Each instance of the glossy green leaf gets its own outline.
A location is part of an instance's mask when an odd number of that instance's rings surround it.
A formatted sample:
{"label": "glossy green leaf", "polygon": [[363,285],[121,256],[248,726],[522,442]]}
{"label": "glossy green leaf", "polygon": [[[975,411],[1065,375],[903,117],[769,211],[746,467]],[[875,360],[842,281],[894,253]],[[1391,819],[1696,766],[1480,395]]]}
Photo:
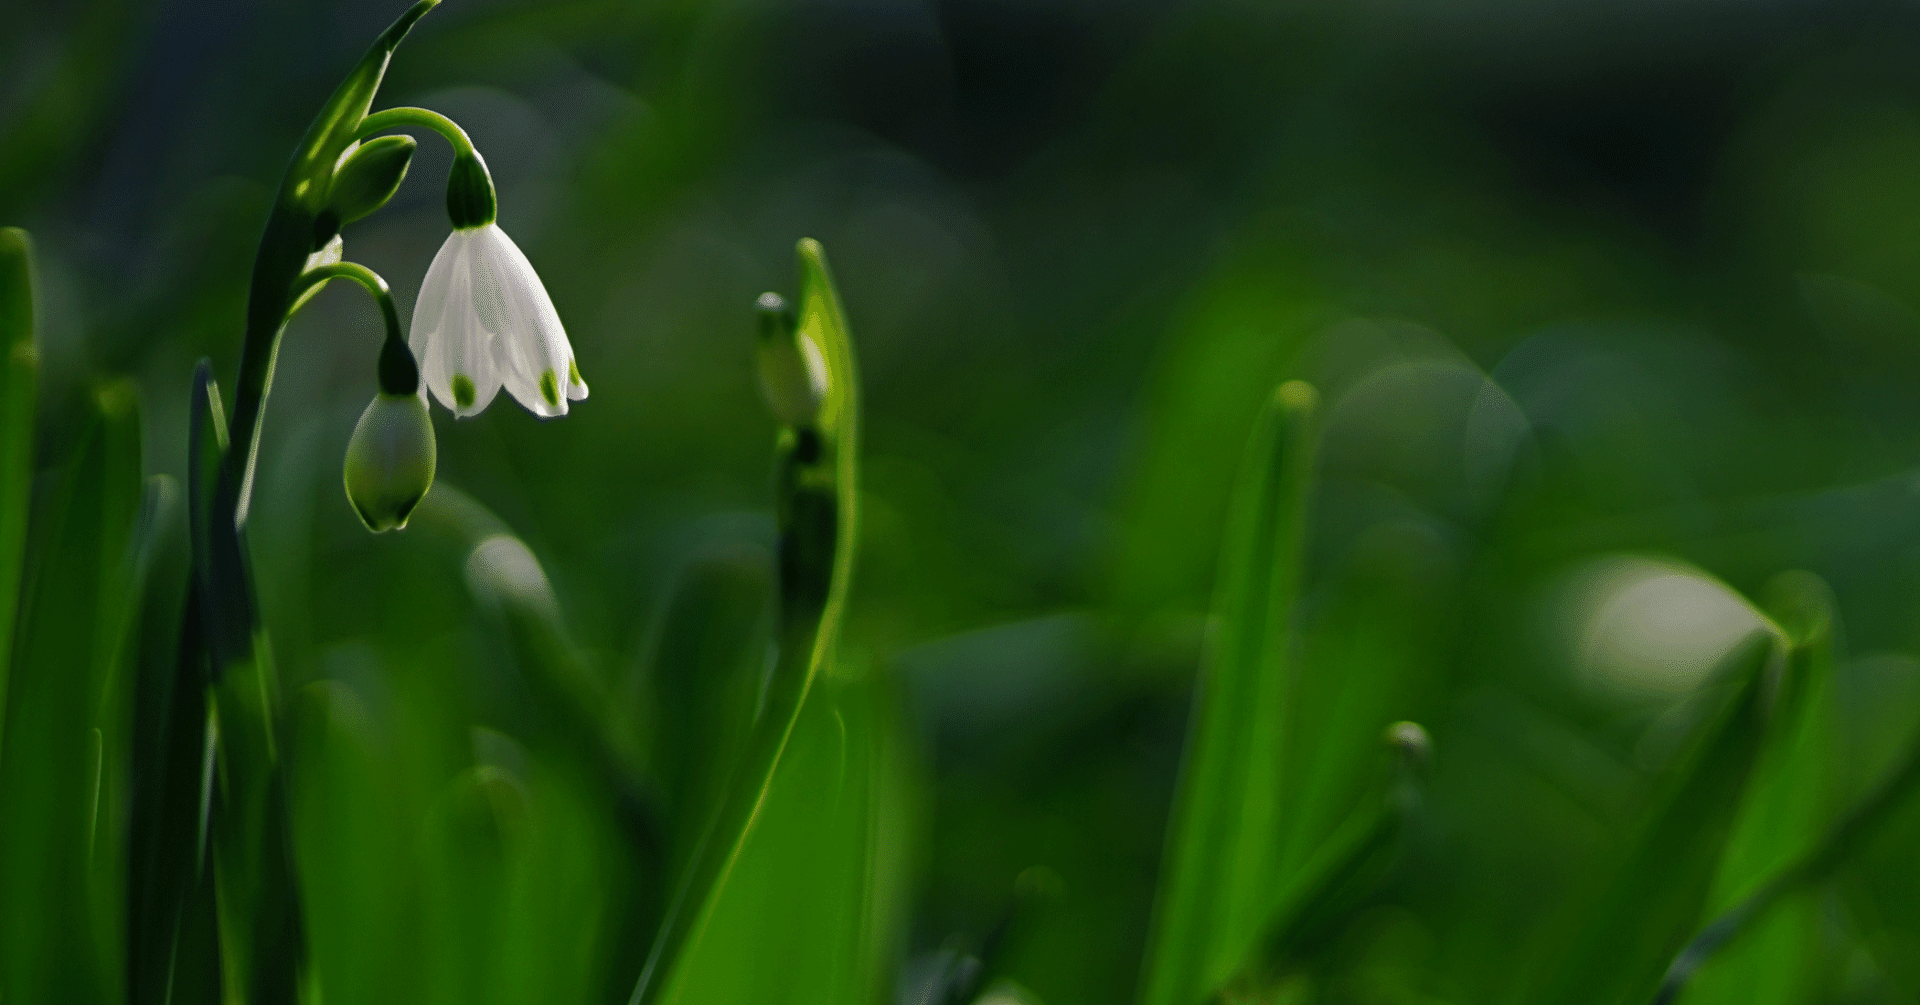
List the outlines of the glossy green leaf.
{"label": "glossy green leaf", "polygon": [[141,493],[138,408],[130,385],[110,384],[91,394],[88,427],[46,505],[36,513],[31,537],[30,584],[23,601],[0,773],[0,806],[33,807],[33,812],[0,813],[0,902],[9,905],[0,927],[0,998],[21,1001],[102,1002],[120,997],[119,941],[122,924],[114,894],[120,862],[96,863],[117,851],[117,814],[109,812],[106,841],[98,841],[106,752],[118,750],[119,712],[127,698],[120,666],[136,568],[135,528]]}
{"label": "glossy green leaf", "polygon": [[1313,468],[1315,391],[1298,382],[1284,385],[1275,393],[1250,443],[1222,553],[1216,639],[1199,680],[1148,963],[1143,998],[1146,1005],[1192,1005],[1222,983],[1240,963],[1274,903],[1280,882],[1276,852],[1281,839],[1280,790],[1291,696],[1288,689],[1307,495]]}

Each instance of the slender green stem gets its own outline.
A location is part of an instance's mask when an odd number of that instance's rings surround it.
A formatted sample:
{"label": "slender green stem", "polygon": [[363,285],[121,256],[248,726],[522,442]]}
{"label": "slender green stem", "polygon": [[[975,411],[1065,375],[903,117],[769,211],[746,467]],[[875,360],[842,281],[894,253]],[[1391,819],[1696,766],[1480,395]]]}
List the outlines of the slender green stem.
{"label": "slender green stem", "polygon": [[396,307],[388,285],[383,278],[359,263],[341,262],[317,267],[302,274],[294,286],[292,300],[297,307],[309,292],[336,278],[352,280],[365,289],[375,300],[381,310],[388,340],[404,342]]}
{"label": "slender green stem", "polygon": [[438,133],[452,145],[456,154],[475,155],[475,150],[466,132],[456,123],[437,112],[417,107],[397,107],[370,114],[360,124],[355,134],[355,139],[365,139],[373,135],[409,126],[421,127]]}
{"label": "slender green stem", "polygon": [[776,464],[776,508],[779,525],[780,648],[764,705],[750,735],[744,757],[717,814],[676,891],[629,1000],[629,1005],[652,1005],[663,998],[673,966],[688,947],[698,944],[716,906],[716,896],[736,867],[759,818],[809,692],[833,652],[846,609],[858,540],[858,473],[859,387],[847,324],[820,245],[805,238],[795,248],[801,265],[799,311],[803,330],[824,352],[829,373],[829,390],[817,423],[783,429]]}
{"label": "slender green stem", "polygon": [[1697,970],[1711,955],[1740,935],[1755,921],[1788,896],[1824,880],[1870,840],[1876,831],[1920,788],[1920,741],[1916,741],[1907,753],[1905,761],[1843,819],[1824,840],[1765,883],[1750,896],[1704,927],[1674,959],[1653,1001],[1654,1005],[1669,1005],[1677,999]]}

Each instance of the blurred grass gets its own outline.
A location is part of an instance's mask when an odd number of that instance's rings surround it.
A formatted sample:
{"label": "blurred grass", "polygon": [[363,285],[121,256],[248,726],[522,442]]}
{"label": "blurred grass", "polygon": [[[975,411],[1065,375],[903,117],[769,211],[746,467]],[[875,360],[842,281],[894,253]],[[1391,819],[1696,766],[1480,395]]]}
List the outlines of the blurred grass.
{"label": "blurred grass", "polygon": [[16,228],[0,229],[0,346],[4,346],[4,369],[0,369],[0,486],[0,558],[0,740],[4,739],[5,710],[22,578],[22,559],[32,494],[34,417],[36,398],[37,341],[35,335],[33,244],[26,233]]}
{"label": "blurred grass", "polygon": [[1285,753],[1293,732],[1303,721],[1298,698],[1303,685],[1294,664],[1300,560],[1317,440],[1316,391],[1296,381],[1277,388],[1250,440],[1223,549],[1214,638],[1196,689],[1195,711],[1173,818],[1153,944],[1143,978],[1143,1001],[1151,1005],[1183,1005],[1201,1000],[1245,966],[1257,936],[1279,905],[1279,891],[1294,881],[1299,862],[1282,857],[1282,824],[1301,812],[1309,788]]}
{"label": "blurred grass", "polygon": [[0,750],[0,799],[13,808],[0,824],[0,900],[8,905],[4,943],[4,984],[8,998],[30,1000],[110,1001],[121,995],[118,967],[124,857],[120,836],[124,733],[129,697],[123,647],[137,590],[134,534],[141,493],[138,402],[129,384],[103,385],[93,397],[80,448],[37,508],[45,520],[29,554],[13,663],[4,750]]}

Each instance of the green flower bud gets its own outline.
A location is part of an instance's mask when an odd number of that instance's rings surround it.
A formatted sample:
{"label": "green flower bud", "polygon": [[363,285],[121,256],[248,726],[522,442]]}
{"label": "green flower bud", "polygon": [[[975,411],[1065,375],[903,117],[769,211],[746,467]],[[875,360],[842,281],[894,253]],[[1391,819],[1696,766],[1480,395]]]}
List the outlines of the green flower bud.
{"label": "green flower bud", "polygon": [[348,446],[344,468],[345,489],[351,504],[369,530],[377,533],[404,527],[412,511],[429,490],[435,473],[436,453],[435,437],[424,400],[418,394],[399,394],[379,393],[360,417]]}
{"label": "green flower bud", "polygon": [[391,199],[404,179],[418,143],[410,135],[390,135],[359,143],[349,148],[335,172],[329,188],[326,211],[339,226],[369,216]]}
{"label": "green flower bud", "polygon": [[758,373],[764,398],[772,412],[784,423],[795,425],[812,423],[828,393],[829,379],[824,358],[814,341],[796,332],[793,316],[783,299],[774,293],[765,293],[757,300],[760,322],[756,353]]}
{"label": "green flower bud", "polygon": [[485,226],[495,222],[497,211],[496,193],[488,170],[480,155],[475,152],[471,154],[457,154],[449,174],[446,202],[449,219],[454,229],[465,229]]}

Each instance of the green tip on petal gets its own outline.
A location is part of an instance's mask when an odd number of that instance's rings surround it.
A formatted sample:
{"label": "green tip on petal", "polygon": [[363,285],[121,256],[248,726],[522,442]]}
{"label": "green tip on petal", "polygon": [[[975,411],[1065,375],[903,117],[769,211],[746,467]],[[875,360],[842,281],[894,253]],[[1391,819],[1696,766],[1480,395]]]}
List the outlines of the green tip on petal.
{"label": "green tip on petal", "polygon": [[568,367],[570,383],[574,385],[582,385],[584,382],[580,374],[576,363],[573,359],[569,359]]}
{"label": "green tip on petal", "polygon": [[455,374],[451,382],[453,395],[457,406],[461,409],[467,409],[473,405],[476,395],[476,388],[471,378],[463,374]]}
{"label": "green tip on petal", "polygon": [[542,374],[540,380],[540,391],[543,398],[551,407],[558,407],[559,403],[557,378],[554,369],[548,368]]}

